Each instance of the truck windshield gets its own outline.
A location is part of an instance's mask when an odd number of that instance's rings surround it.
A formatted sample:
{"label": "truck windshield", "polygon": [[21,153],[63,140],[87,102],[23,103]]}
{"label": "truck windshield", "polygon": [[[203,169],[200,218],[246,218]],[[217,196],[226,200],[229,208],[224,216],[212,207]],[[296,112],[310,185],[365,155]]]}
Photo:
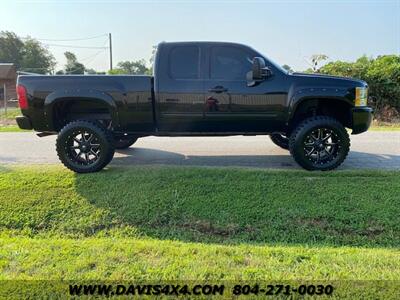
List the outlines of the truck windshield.
{"label": "truck windshield", "polygon": [[258,56],[263,57],[265,61],[267,66],[268,66],[269,63],[271,65],[279,71],[284,73],[285,74],[291,73],[285,69],[280,65],[276,63],[272,60],[270,59],[266,56],[260,53],[254,49],[252,49],[257,55]]}

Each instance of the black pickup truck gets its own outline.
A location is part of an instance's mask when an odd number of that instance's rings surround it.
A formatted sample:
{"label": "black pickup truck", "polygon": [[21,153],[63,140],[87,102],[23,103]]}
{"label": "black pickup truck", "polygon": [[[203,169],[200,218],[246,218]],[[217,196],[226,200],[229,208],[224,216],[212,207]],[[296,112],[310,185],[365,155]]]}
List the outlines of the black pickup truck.
{"label": "black pickup truck", "polygon": [[252,48],[241,44],[220,42],[188,42],[164,43],[158,45],[154,67],[154,76],[18,76],[17,88],[20,107],[23,115],[16,118],[19,127],[23,129],[33,129],[40,132],[39,136],[58,133],[56,148],[60,159],[65,166],[74,171],[83,173],[99,171],[111,161],[115,150],[131,146],[138,138],[151,135],[162,136],[215,136],[238,135],[269,135],[274,143],[290,152],[298,164],[309,170],[328,170],[336,168],[343,162],[349,152],[350,142],[346,127],[351,129],[354,135],[369,129],[372,117],[372,109],[367,106],[367,84],[361,80],[313,74],[292,73],[285,70]]}

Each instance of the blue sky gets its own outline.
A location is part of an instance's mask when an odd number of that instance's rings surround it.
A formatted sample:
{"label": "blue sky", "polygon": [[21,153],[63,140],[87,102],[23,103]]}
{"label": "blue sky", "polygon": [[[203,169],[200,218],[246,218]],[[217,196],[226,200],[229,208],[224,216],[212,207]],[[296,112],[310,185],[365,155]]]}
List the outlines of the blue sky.
{"label": "blue sky", "polygon": [[[371,56],[386,54],[400,54],[400,0],[362,1],[321,1],[184,1],[72,1],[2,1],[0,7],[0,30],[10,30],[22,36],[30,36],[43,39],[71,39],[95,36],[111,32],[113,37],[113,55],[114,63],[123,60],[149,59],[152,46],[161,41],[203,40],[240,42],[250,45],[279,63],[289,65],[296,70],[303,70],[308,67],[307,60],[312,54],[322,53],[328,55],[331,60],[352,60],[364,54]],[[108,70],[108,50],[95,49],[67,48],[48,46],[59,62],[58,69],[64,64],[63,51],[73,51],[86,66],[101,70]],[[94,39],[81,41],[42,41],[46,43],[79,46],[104,46],[108,44],[106,35]]]}

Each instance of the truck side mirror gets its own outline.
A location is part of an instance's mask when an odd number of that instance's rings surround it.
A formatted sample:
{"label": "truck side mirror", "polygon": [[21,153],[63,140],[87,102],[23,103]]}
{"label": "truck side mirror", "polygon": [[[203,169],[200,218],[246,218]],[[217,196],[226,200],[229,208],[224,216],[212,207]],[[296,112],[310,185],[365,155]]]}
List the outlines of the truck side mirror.
{"label": "truck side mirror", "polygon": [[259,57],[254,57],[253,60],[252,71],[254,80],[261,80],[263,79],[263,75],[262,71],[264,67],[265,69],[265,62],[263,58]]}
{"label": "truck side mirror", "polygon": [[271,76],[272,75],[272,71],[267,67],[266,67],[264,59],[261,57],[254,57],[253,59],[252,70],[247,75],[248,86],[254,86],[265,79],[266,78]]}
{"label": "truck side mirror", "polygon": [[267,67],[266,67],[264,59],[261,57],[254,57],[253,60],[252,73],[253,71],[253,79],[256,80],[262,80],[272,75],[272,74],[271,70]]}

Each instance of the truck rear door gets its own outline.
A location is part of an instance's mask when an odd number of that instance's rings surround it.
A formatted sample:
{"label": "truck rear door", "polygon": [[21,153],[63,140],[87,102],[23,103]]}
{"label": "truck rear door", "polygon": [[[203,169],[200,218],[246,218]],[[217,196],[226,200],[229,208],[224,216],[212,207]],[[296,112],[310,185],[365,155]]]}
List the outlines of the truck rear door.
{"label": "truck rear door", "polygon": [[204,69],[203,71],[204,51],[200,45],[193,43],[163,43],[159,45],[156,63],[155,86],[157,127],[159,131],[174,132],[198,132],[203,131],[204,119]]}

